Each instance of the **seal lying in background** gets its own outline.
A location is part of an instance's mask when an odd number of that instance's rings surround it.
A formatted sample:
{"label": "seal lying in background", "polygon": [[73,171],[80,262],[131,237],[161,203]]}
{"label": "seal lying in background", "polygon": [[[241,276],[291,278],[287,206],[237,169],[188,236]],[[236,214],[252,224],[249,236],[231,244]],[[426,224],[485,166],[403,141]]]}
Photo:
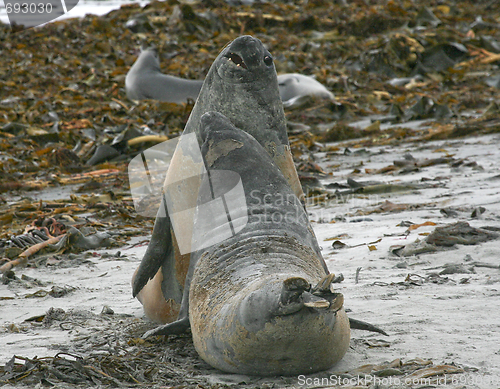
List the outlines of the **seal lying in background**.
{"label": "seal lying in background", "polygon": [[[227,372],[266,376],[305,374],[327,369],[343,357],[349,346],[350,334],[349,321],[344,310],[342,294],[334,292],[332,286],[333,274],[329,274],[322,258],[316,251],[317,244],[303,206],[280,171],[264,148],[251,135],[234,127],[227,118],[217,112],[208,112],[201,117],[202,154],[209,173],[200,185],[200,204],[214,196],[220,196],[229,190],[227,181],[217,181],[217,171],[230,171],[239,174],[243,185],[246,201],[242,216],[249,216],[245,227],[231,238],[192,254],[190,268],[192,274],[189,303],[189,316],[194,345],[201,357],[212,366]],[[226,145],[230,143],[238,145],[226,153]],[[205,223],[196,214],[195,223]],[[217,188],[211,196],[210,188]],[[224,215],[213,215],[223,219]]]}
{"label": "seal lying in background", "polygon": [[127,97],[132,100],[152,99],[180,104],[185,102],[189,99],[196,100],[200,91],[203,81],[184,79],[168,75],[162,74],[160,68],[160,64],[156,50],[152,48],[142,50],[136,61],[130,69],[126,76],[125,83]]}
{"label": "seal lying in background", "polygon": [[[156,50],[152,48],[143,50],[127,74],[125,82],[127,97],[132,100],[152,99],[162,101],[176,103],[184,103],[189,99],[196,100],[200,91],[203,81],[199,80],[190,80],[163,74],[160,69],[160,64]],[[290,105],[294,99],[304,96],[313,96],[326,99],[334,99],[333,95],[327,88],[312,77],[295,73],[287,74],[278,75],[278,84],[281,101]]]}
{"label": "seal lying in background", "polygon": [[281,99],[289,105],[293,104],[293,100],[303,96],[313,96],[325,99],[334,100],[334,95],[325,86],[312,77],[303,75],[301,74],[294,73],[290,74],[278,75],[278,80]]}
{"label": "seal lying in background", "polygon": [[[177,208],[185,210],[191,209],[198,199],[198,191],[200,183],[193,178],[202,173],[202,164],[193,160],[189,153],[184,152],[183,141],[190,134],[195,134],[200,145],[202,141],[199,128],[201,116],[208,111],[214,111],[222,113],[236,126],[252,135],[265,149],[279,168],[297,197],[302,199],[303,195],[290,150],[283,107],[279,95],[277,77],[272,57],[259,40],[249,36],[243,36],[236,39],[225,47],[212,64],[170,164],[165,181],[164,191],[170,188],[172,183],[177,183],[178,191],[171,195],[172,202]],[[146,315],[152,320],[162,323],[170,323],[178,317],[186,320],[176,322],[177,331],[181,332],[190,326],[187,318],[189,281],[186,276],[190,261],[190,248],[179,247],[179,238],[182,246],[189,246],[193,228],[194,210],[184,212],[181,217],[177,215],[170,215],[163,203],[158,212],[150,243],[139,267],[132,278],[133,293],[143,304]],[[180,233],[174,235],[171,230],[174,226]],[[167,326],[166,333],[172,333],[173,328]],[[316,253],[321,256],[320,250],[316,243]],[[162,333],[162,327],[158,327],[158,334]]]}

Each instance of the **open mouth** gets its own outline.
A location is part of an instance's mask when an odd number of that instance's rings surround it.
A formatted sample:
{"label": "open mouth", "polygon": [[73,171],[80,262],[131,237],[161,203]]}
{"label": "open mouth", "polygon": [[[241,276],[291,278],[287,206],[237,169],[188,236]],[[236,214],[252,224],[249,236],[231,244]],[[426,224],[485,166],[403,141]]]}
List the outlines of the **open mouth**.
{"label": "open mouth", "polygon": [[234,53],[229,53],[226,55],[226,59],[227,57],[229,61],[231,61],[237,65],[235,66],[241,67],[247,69],[247,66],[241,57],[241,56],[238,55]]}

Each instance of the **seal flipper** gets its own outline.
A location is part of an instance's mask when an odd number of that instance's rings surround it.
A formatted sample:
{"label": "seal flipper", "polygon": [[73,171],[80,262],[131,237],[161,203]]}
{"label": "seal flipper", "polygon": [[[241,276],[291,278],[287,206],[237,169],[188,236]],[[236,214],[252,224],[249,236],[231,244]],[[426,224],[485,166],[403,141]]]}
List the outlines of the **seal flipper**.
{"label": "seal flipper", "polygon": [[[188,271],[185,279],[184,292],[182,296],[182,301],[178,317],[176,321],[162,325],[145,333],[142,338],[145,339],[154,335],[177,335],[186,332],[190,328],[189,313],[189,293],[191,282],[196,264],[196,260],[193,255],[190,262]],[[164,289],[164,285],[162,283],[162,289]],[[176,274],[172,272],[171,274]]]}
{"label": "seal flipper", "polygon": [[[343,307],[344,299],[342,293],[334,293],[331,289],[331,285],[335,278],[335,274],[329,274],[320,281],[316,287],[311,288],[307,281],[299,277],[295,277],[289,278],[283,282],[283,287],[279,303],[279,308],[278,315],[285,315],[294,313],[300,310],[303,306],[319,310],[327,310],[336,312]],[[378,333],[389,336],[385,331],[369,323],[360,320],[349,318],[350,328]]]}
{"label": "seal flipper", "polygon": [[182,299],[182,287],[178,282],[175,276],[175,256],[174,254],[170,220],[164,198],[156,218],[150,243],[143,258],[133,281],[133,295],[135,298],[148,282],[149,280],[153,278],[161,267],[163,275],[162,290],[163,295],[179,304]]}
{"label": "seal flipper", "polygon": [[161,208],[155,221],[154,227],[151,239],[133,282],[133,297],[136,297],[149,280],[153,278],[164,263],[168,263],[169,259],[173,254],[171,233],[170,230],[171,225],[169,217],[159,216]]}
{"label": "seal flipper", "polygon": [[145,339],[151,336],[160,335],[178,335],[184,333],[190,326],[189,317],[185,317],[181,319],[174,322],[163,325],[156,328],[152,330],[146,332],[141,338]]}
{"label": "seal flipper", "polygon": [[[337,310],[341,308],[343,304],[343,298],[342,294],[333,292],[333,283],[339,282],[344,279],[342,274],[337,278],[334,273],[330,273],[321,280],[316,286],[311,289],[311,293],[315,296],[320,296],[330,301],[331,301],[331,308],[330,309]],[[350,328],[353,329],[363,330],[372,332],[376,332],[388,336],[388,334],[383,330],[369,323],[360,320],[349,318]],[[335,299],[332,300],[330,296],[335,296]]]}
{"label": "seal flipper", "polygon": [[278,315],[288,315],[294,313],[298,311],[304,307],[304,299],[303,294],[310,289],[310,285],[304,278],[298,277],[292,277],[283,281],[283,285],[278,305]]}
{"label": "seal flipper", "polygon": [[369,323],[359,320],[351,318],[349,318],[350,329],[354,329],[363,330],[372,332],[376,332],[382,334],[386,336],[389,336],[385,331]]}
{"label": "seal flipper", "polygon": [[[343,307],[344,299],[342,293],[335,293],[331,291],[329,286],[325,289],[319,290],[318,286],[314,288],[304,279],[300,277],[290,277],[284,281],[278,306],[278,315],[286,315],[294,313],[305,307],[320,311],[326,310],[336,312]],[[318,285],[324,285],[325,283],[334,279],[335,275],[329,274],[322,279]]]}

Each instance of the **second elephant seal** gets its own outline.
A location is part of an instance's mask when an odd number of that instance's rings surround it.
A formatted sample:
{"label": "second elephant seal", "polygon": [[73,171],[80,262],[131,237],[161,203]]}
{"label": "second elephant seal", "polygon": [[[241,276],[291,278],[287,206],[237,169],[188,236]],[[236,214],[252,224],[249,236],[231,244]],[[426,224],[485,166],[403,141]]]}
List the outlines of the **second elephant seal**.
{"label": "second elephant seal", "polygon": [[[329,274],[323,259],[316,251],[317,244],[304,208],[280,170],[263,147],[249,134],[236,128],[226,117],[216,112],[210,112],[202,115],[200,130],[203,142],[201,151],[209,173],[201,185],[199,202],[204,205],[206,199],[217,198],[228,192],[228,180],[222,176],[218,179],[216,173],[229,171],[239,175],[244,189],[245,199],[242,204],[242,212],[231,212],[246,220],[246,226],[238,233],[222,242],[192,253],[190,268],[189,320],[195,348],[203,359],[214,367],[227,372],[262,376],[306,374],[328,369],[343,357],[349,347],[350,333],[349,320],[343,308],[343,296],[332,289],[333,274]],[[214,225],[224,225],[226,214],[213,214],[209,221]],[[195,216],[195,224],[206,225],[199,213]],[[229,209],[236,199],[226,195]],[[211,231],[205,236],[199,234],[199,239],[210,239]],[[236,225],[240,222],[237,216],[230,221]]]}

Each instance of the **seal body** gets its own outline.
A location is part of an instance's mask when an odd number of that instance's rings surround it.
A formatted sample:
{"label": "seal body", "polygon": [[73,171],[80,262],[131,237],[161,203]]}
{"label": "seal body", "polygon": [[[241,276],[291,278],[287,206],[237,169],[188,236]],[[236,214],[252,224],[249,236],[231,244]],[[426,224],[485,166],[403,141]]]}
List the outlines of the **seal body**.
{"label": "seal body", "polygon": [[[193,340],[196,350],[203,359],[212,366],[226,372],[264,376],[305,374],[328,369],[344,356],[349,346],[350,331],[348,319],[343,308],[335,312],[314,310],[305,306],[298,311],[287,315],[280,314],[280,298],[284,282],[296,276],[309,282],[319,282],[324,275],[311,250],[307,250],[298,241],[282,236],[260,236],[256,230],[253,239],[249,237],[242,243],[225,244],[207,253],[200,260],[191,284],[190,303],[190,317]],[[267,246],[273,247],[263,253]]]}
{"label": "seal body", "polygon": [[[200,120],[203,114],[210,111],[220,112],[238,127],[252,135],[271,157],[280,170],[297,197],[303,198],[302,189],[295,168],[289,146],[285,118],[282,104],[279,94],[277,77],[272,57],[259,40],[250,36],[242,36],[227,45],[218,56],[209,70],[173,157],[165,179],[164,191],[169,192],[170,204],[177,209],[186,210],[181,213],[171,213],[163,203],[158,212],[150,243],[143,259],[132,280],[133,295],[137,296],[146,309],[146,313],[158,311],[155,307],[162,306],[170,312],[158,312],[150,319],[161,322],[163,318],[175,317],[179,312],[179,318],[184,318],[184,327],[178,327],[178,332],[189,327],[188,315],[190,275],[188,271],[192,266],[189,246],[194,226],[194,206],[198,198],[200,182],[194,177],[201,177],[203,165],[190,150],[193,145],[183,141],[187,135],[194,134],[199,144],[202,143],[200,132]],[[163,329],[168,333],[172,333],[172,327]],[[316,252],[321,256],[319,248],[316,242]],[[161,285],[161,293],[154,292]],[[173,228],[182,233],[173,234]],[[159,271],[163,277],[155,277]],[[158,300],[157,296],[163,296],[163,300]]]}
{"label": "seal body", "polygon": [[127,74],[125,81],[126,92],[129,99],[134,100],[152,99],[180,104],[185,102],[189,99],[196,100],[202,85],[204,81],[198,80],[190,80],[172,76],[161,73],[159,60],[156,50],[151,48],[140,51],[141,53]]}
{"label": "seal body", "polygon": [[325,274],[312,250],[308,249],[297,240],[280,234],[269,235],[257,230],[240,242],[228,242],[205,253],[198,263],[191,285],[190,302],[190,318],[193,340],[196,350],[205,361],[214,367],[227,372],[262,376],[306,374],[328,369],[342,358],[349,347],[350,331],[348,319],[343,308],[337,311],[317,310],[304,306],[298,311],[285,315],[280,313],[280,299],[284,283],[296,276],[311,283],[319,282]]}
{"label": "seal body", "polygon": [[334,96],[325,86],[312,77],[295,73],[294,73],[279,75],[278,78],[279,88],[281,99],[285,102],[304,96],[315,96],[321,98],[333,100]]}
{"label": "seal body", "polygon": [[[154,99],[156,100],[175,103],[181,103],[185,102],[189,99],[196,100],[200,92],[203,82],[202,80],[193,80],[185,79],[164,74],[161,72],[160,65],[157,53],[153,48],[143,50],[127,74],[125,82],[127,97],[132,100]],[[278,89],[280,98],[283,102],[288,104],[290,101],[303,96],[314,96],[327,99],[333,99],[333,95],[327,88],[312,77],[296,73],[278,74]]]}
{"label": "seal body", "polygon": [[[348,348],[350,335],[349,321],[344,311],[342,294],[332,292],[332,279],[321,256],[316,251],[317,244],[304,208],[280,170],[263,147],[250,135],[236,128],[222,115],[212,112],[201,117],[202,154],[211,173],[201,184],[199,203],[206,203],[204,197],[210,187],[214,196],[222,195],[227,189],[223,182],[217,182],[212,173],[219,171],[230,171],[238,174],[242,182],[245,195],[241,217],[245,217],[246,227],[229,239],[192,254],[193,272],[190,288],[189,315],[195,348],[203,359],[211,365],[223,371],[256,375],[289,375],[310,373],[328,368],[342,358]],[[219,146],[230,142],[240,145],[226,152]],[[205,224],[198,213],[194,222]],[[214,215],[215,220],[226,215]]]}

